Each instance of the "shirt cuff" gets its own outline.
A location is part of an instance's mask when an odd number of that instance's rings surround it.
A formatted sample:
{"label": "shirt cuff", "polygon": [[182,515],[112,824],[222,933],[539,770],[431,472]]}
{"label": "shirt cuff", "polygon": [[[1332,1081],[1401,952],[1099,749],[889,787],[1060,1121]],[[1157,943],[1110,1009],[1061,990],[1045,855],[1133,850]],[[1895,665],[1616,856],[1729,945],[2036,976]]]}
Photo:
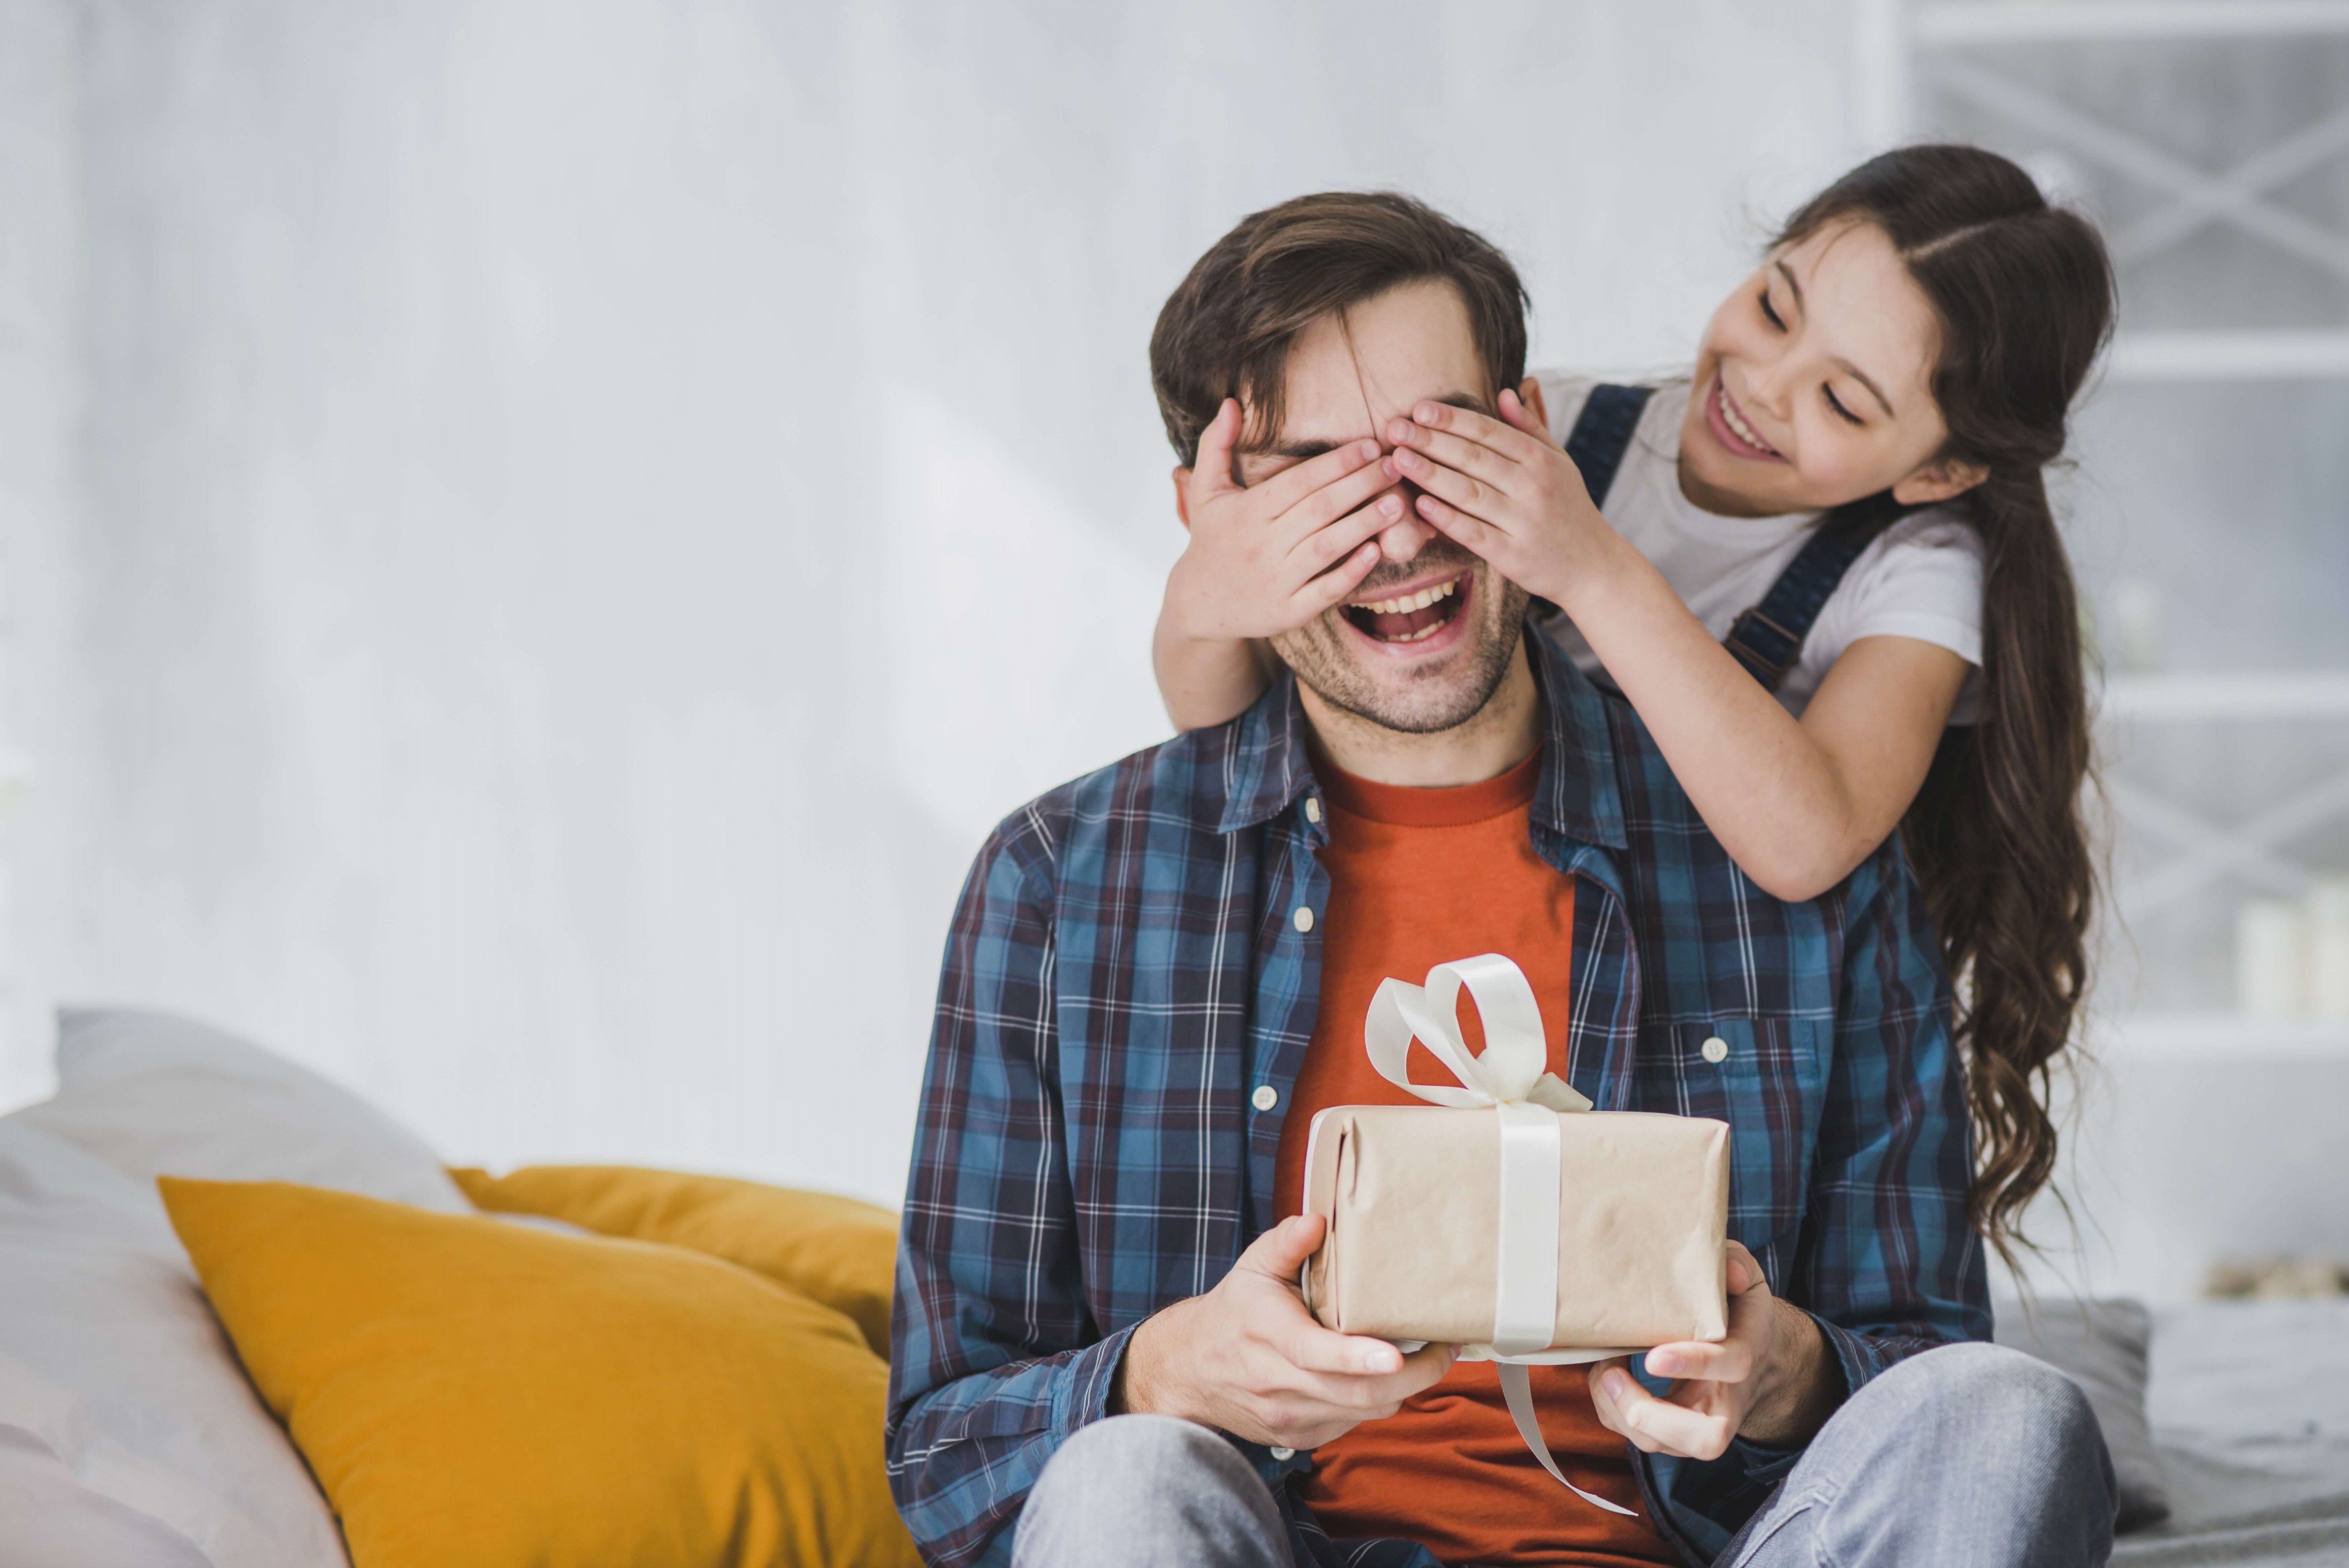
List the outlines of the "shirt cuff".
{"label": "shirt cuff", "polygon": [[1804,1308],[1820,1330],[1823,1338],[1843,1376],[1843,1389],[1837,1400],[1837,1407],[1888,1367],[1891,1361],[1875,1341],[1834,1324]]}
{"label": "shirt cuff", "polygon": [[[1881,1360],[1868,1341],[1804,1309],[1820,1331],[1823,1343],[1830,1354],[1826,1371],[1841,1384],[1834,1402],[1836,1409],[1860,1386],[1882,1369]],[[1789,1448],[1765,1444],[1741,1437],[1733,1439],[1729,1456],[1741,1465],[1748,1479],[1773,1483],[1788,1472],[1808,1447],[1808,1438]]]}
{"label": "shirt cuff", "polygon": [[1059,1369],[1050,1411],[1050,1433],[1054,1448],[1107,1414],[1107,1401],[1116,1384],[1122,1363],[1137,1323],[1077,1352]]}

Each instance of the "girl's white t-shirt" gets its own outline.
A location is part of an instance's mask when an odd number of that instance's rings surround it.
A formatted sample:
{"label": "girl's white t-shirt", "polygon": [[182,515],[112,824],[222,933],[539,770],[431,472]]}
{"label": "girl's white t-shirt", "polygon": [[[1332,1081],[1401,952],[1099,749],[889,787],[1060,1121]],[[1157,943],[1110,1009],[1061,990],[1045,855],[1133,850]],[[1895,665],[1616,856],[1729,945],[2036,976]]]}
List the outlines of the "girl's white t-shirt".
{"label": "girl's white t-shirt", "polygon": [[[1681,382],[1658,389],[1644,409],[1602,509],[1605,518],[1653,564],[1698,619],[1716,639],[1725,637],[1739,614],[1761,601],[1822,520],[1818,512],[1755,518],[1714,515],[1688,502],[1678,484],[1678,447],[1692,389]],[[1852,642],[1879,634],[1912,638],[1949,649],[1976,668],[1970,672],[1950,722],[1972,722],[1979,700],[1983,553],[1980,536],[1969,524],[1945,510],[1928,508],[1893,523],[1862,552],[1828,598],[1775,693],[1786,709],[1799,716],[1827,671]],[[1557,371],[1537,371],[1554,438],[1564,444],[1597,379]],[[1566,615],[1553,611],[1542,628],[1586,672],[1598,673],[1599,660]]]}

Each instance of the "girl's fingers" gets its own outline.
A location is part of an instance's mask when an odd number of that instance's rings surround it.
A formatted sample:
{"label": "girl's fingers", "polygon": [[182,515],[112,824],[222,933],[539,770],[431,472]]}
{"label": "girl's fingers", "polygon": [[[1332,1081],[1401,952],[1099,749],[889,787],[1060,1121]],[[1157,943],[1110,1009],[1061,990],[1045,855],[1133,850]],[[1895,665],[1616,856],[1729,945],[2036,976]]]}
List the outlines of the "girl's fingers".
{"label": "girl's fingers", "polygon": [[1557,450],[1557,444],[1544,423],[1534,413],[1515,390],[1504,389],[1498,400],[1498,407],[1505,421],[1547,449]]}
{"label": "girl's fingers", "polygon": [[1428,493],[1473,515],[1489,520],[1507,497],[1495,487],[1471,475],[1433,461],[1409,448],[1397,449],[1387,461],[1397,475]]}
{"label": "girl's fingers", "polygon": [[1366,540],[1371,540],[1406,515],[1400,493],[1390,492],[1354,512],[1308,535],[1288,555],[1291,568],[1303,577],[1313,577],[1345,557]]}
{"label": "girl's fingers", "polygon": [[[1249,493],[1265,510],[1256,514],[1271,519],[1283,517],[1317,492],[1351,476],[1359,480],[1365,466],[1372,475],[1381,472],[1377,462],[1381,450],[1377,442],[1367,439],[1350,442],[1295,464],[1250,488]],[[1374,493],[1376,485],[1321,515],[1321,522],[1351,509],[1367,493]]]}
{"label": "girl's fingers", "polygon": [[1420,426],[1453,433],[1488,447],[1508,461],[1526,463],[1538,456],[1540,444],[1510,424],[1473,410],[1436,402],[1422,402],[1413,410],[1413,421]]}
{"label": "girl's fingers", "polygon": [[1509,536],[1488,523],[1462,512],[1431,494],[1423,494],[1416,499],[1416,513],[1444,535],[1479,556],[1491,561],[1492,550],[1506,546]]}
{"label": "girl's fingers", "polygon": [[1346,601],[1380,561],[1381,552],[1375,538],[1358,546],[1345,560],[1309,582],[1291,597],[1299,625]]}
{"label": "girl's fingers", "polygon": [[1521,472],[1520,465],[1514,460],[1480,442],[1410,421],[1395,421],[1389,425],[1390,442],[1400,450],[1414,451],[1437,462],[1476,477],[1505,492]]}
{"label": "girl's fingers", "polygon": [[1234,476],[1233,452],[1239,435],[1241,422],[1239,404],[1236,399],[1227,398],[1219,405],[1216,414],[1201,433],[1192,471],[1193,493],[1203,498],[1240,490]]}
{"label": "girl's fingers", "polygon": [[[1277,517],[1274,548],[1292,550],[1321,529],[1343,518],[1396,483],[1380,462],[1364,459],[1358,467],[1339,474],[1306,493]],[[1259,488],[1270,489],[1297,470],[1289,470]],[[1312,461],[1319,464],[1338,454],[1326,454]]]}

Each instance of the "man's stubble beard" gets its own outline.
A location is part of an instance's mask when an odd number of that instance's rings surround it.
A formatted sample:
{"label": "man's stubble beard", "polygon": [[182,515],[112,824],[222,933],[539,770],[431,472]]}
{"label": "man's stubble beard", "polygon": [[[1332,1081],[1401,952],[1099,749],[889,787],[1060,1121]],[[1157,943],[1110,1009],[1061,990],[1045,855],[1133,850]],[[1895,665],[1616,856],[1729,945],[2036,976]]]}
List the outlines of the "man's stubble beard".
{"label": "man's stubble beard", "polygon": [[[1523,635],[1523,618],[1530,597],[1526,590],[1488,569],[1482,575],[1471,608],[1476,618],[1464,668],[1455,664],[1430,670],[1400,690],[1383,688],[1368,677],[1347,642],[1348,631],[1333,624],[1344,610],[1333,609],[1304,627],[1272,639],[1271,648],[1302,683],[1334,708],[1386,729],[1406,734],[1436,734],[1465,724],[1484,711],[1506,676]],[[1396,582],[1424,566],[1423,559],[1392,573]],[[1365,581],[1365,588],[1375,592],[1383,566]]]}

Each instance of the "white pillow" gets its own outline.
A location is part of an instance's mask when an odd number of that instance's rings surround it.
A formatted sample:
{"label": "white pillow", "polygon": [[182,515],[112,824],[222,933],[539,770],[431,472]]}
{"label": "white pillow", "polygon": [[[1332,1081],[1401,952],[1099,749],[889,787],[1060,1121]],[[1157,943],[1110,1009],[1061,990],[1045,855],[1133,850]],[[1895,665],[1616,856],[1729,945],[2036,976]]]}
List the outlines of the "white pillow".
{"label": "white pillow", "polygon": [[346,1089],[268,1051],[183,1017],[129,1010],[62,1010],[58,1016],[58,1096],[16,1116],[81,1147],[149,1189],[158,1174],[221,1180],[277,1179],[330,1188],[450,1213],[473,1212],[434,1151],[414,1135]]}
{"label": "white pillow", "polygon": [[[0,1488],[57,1497],[65,1477],[123,1511],[88,1528],[134,1530],[142,1515],[160,1541],[175,1532],[216,1568],[335,1568],[347,1562],[332,1515],[298,1454],[254,1392],[202,1294],[150,1184],[132,1179],[19,1114],[0,1119],[0,1425],[21,1438]],[[159,1550],[136,1556],[111,1552],[78,1562],[180,1563],[183,1559]]]}
{"label": "white pillow", "polygon": [[185,1538],[151,1518],[82,1486],[47,1445],[18,1428],[0,1425],[0,1521],[6,1521],[9,1568],[91,1568],[117,1564],[144,1568],[212,1568]]}

